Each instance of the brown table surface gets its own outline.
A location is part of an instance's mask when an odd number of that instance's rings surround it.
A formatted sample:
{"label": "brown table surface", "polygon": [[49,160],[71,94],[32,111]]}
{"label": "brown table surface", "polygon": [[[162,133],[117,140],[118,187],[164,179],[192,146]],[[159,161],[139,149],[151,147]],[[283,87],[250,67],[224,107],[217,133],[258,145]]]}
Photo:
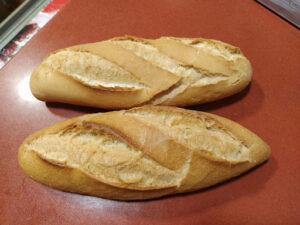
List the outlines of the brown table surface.
{"label": "brown table surface", "polygon": [[[209,224],[300,224],[300,150],[299,146],[300,94],[300,31],[254,1],[248,0],[207,1],[185,0],[149,0],[145,1],[133,0],[120,1],[114,0],[73,0],[44,27],[0,72],[0,114],[1,118],[0,135],[0,225],[40,224]],[[155,38],[160,36],[201,37],[217,39],[239,46],[251,62],[254,70],[252,83],[246,90],[234,96],[217,102],[192,108],[212,112],[229,118],[243,125],[256,133],[272,147],[272,153],[268,162],[238,178],[209,189],[189,194],[168,197],[156,200],[135,202],[122,202],[62,192],[37,183],[26,177],[18,166],[17,155],[18,148],[26,136],[39,129],[62,120],[89,112],[96,112],[100,110],[61,104],[46,104],[31,97],[28,85],[29,77],[34,68],[38,65],[46,54],[56,49],[76,44],[98,41],[125,34],[129,34],[149,38]]]}

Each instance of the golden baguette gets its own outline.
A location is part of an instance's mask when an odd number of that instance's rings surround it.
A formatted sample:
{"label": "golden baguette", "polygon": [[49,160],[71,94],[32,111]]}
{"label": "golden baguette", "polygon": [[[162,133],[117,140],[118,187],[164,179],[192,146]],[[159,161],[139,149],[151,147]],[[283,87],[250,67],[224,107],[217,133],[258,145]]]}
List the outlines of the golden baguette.
{"label": "golden baguette", "polygon": [[209,102],[235,94],[245,88],[251,80],[252,70],[250,63],[238,48],[220,41],[197,38],[185,38],[163,37],[153,40],[128,36],[124,36],[100,42],[75,46],[55,51],[46,57],[41,64],[32,74],[30,84],[33,95],[37,98],[44,101],[61,102],[110,109],[127,108],[147,104],[162,105],[185,106]]}
{"label": "golden baguette", "polygon": [[236,123],[224,118],[212,114],[165,106],[144,106],[127,110],[104,113],[91,114],[64,121],[41,130],[28,137],[21,146],[19,152],[19,163],[25,173],[33,179],[49,186],[66,191],[120,200],[137,200],[155,198],[167,195],[193,191],[208,187],[237,176],[269,158],[270,150],[269,146],[253,133]]}

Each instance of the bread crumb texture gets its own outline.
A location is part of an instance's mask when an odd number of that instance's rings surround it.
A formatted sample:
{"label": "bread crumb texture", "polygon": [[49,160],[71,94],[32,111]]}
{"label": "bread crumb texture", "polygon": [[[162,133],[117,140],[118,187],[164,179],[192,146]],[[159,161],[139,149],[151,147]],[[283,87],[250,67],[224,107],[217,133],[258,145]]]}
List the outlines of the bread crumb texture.
{"label": "bread crumb texture", "polygon": [[[195,171],[194,167],[202,167],[201,161],[215,165],[219,165],[229,170],[233,168],[249,164],[243,169],[251,167],[259,161],[251,150],[252,144],[239,137],[235,130],[225,125],[219,120],[204,113],[169,107],[146,106],[124,111],[118,111],[101,114],[93,114],[79,118],[76,122],[63,127],[56,131],[46,131],[25,143],[24,151],[32,151],[45,161],[59,167],[76,168],[88,176],[105,184],[120,188],[135,190],[152,190],[168,188],[173,188],[177,190],[190,190],[196,187],[201,180],[205,179],[209,174],[214,173],[214,167],[207,167],[203,172]],[[194,173],[198,174],[191,181],[187,182],[186,178]],[[192,165],[198,156],[201,160]],[[269,151],[263,145],[262,151]]]}
{"label": "bread crumb texture", "polygon": [[242,53],[240,49],[216,40],[163,37],[153,40],[140,38],[129,36],[125,36],[96,43],[75,46],[57,51],[51,54],[43,61],[42,65],[50,68],[73,79],[86,86],[105,91],[144,92],[146,97],[138,105],[144,104],[185,105],[197,104],[214,100],[234,94],[244,88],[251,81],[252,71],[250,63]]}

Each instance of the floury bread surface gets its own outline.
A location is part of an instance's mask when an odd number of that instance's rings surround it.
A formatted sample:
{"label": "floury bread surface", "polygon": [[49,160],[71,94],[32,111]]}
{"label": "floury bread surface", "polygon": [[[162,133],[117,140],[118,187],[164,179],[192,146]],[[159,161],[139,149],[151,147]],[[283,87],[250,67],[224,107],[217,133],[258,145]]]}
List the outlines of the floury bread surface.
{"label": "floury bread surface", "polygon": [[80,45],[58,50],[48,55],[32,75],[30,84],[33,95],[40,100],[59,102],[105,108],[126,108],[146,104],[182,106],[198,104],[212,101],[232,95],[244,89],[251,80],[252,70],[250,63],[238,48],[224,43],[220,41],[197,38],[185,38],[163,37],[152,40],[128,36],[124,36],[96,43]]}
{"label": "floury bread surface", "polygon": [[128,200],[137,200],[155,198],[167,195],[193,191],[213,185],[239,175],[269,158],[270,151],[269,146],[253,133],[241,126],[229,120],[212,114],[165,106],[144,106],[127,110],[86,115],[65,121],[46,128],[33,134],[26,139],[19,150],[19,163],[25,173],[34,180],[61,190],[113,199]]}

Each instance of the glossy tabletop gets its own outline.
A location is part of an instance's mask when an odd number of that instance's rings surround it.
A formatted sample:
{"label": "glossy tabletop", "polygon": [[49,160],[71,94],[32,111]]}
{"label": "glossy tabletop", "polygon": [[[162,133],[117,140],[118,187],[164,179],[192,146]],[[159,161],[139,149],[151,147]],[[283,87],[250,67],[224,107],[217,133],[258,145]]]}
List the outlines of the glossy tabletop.
{"label": "glossy tabletop", "polygon": [[[0,220],[0,225],[65,224],[210,224],[300,224],[300,146],[299,142],[300,98],[300,31],[254,1],[250,0],[217,0],[213,1],[201,0],[88,0],[72,0],[0,71]],[[46,126],[79,115],[102,110],[61,104],[40,102],[31,95],[28,84],[30,74],[48,53],[56,49],[82,43],[99,41],[124,34],[134,35],[149,38],[156,38],[161,36],[200,37],[217,39],[240,47],[253,65],[253,79],[250,86],[237,95],[212,103],[192,107],[193,109],[207,111],[226,117],[243,125],[257,134],[271,146],[272,154],[268,162],[237,178],[217,186],[189,194],[172,196],[150,201],[124,202],[62,192],[37,183],[25,176],[18,165],[17,158],[18,147],[28,135]]]}

